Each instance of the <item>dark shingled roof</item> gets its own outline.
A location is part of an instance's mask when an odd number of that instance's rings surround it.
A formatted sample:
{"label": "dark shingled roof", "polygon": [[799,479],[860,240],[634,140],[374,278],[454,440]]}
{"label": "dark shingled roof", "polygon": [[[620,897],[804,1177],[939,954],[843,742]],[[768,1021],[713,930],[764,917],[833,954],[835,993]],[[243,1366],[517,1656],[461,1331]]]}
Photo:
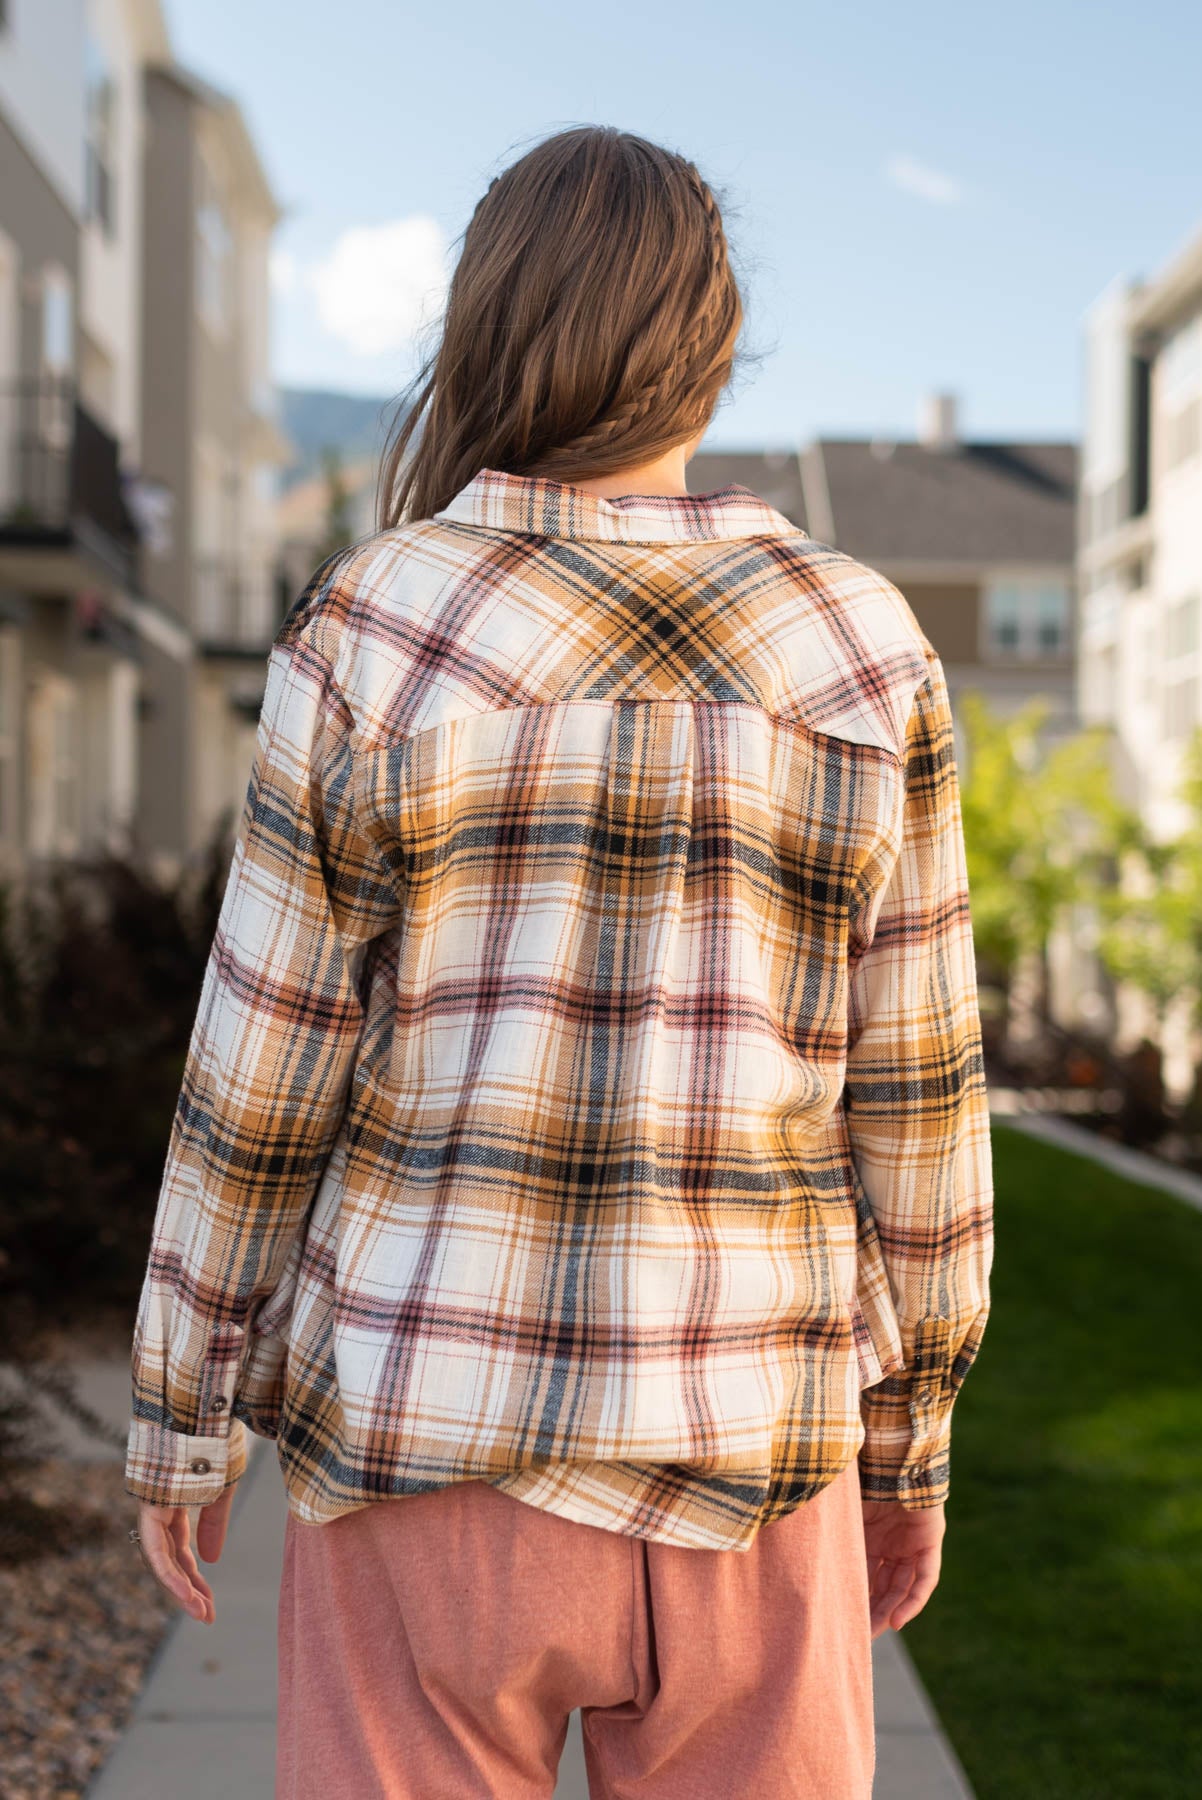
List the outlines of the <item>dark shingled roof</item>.
{"label": "dark shingled roof", "polygon": [[1010,560],[1072,564],[1075,550],[1076,445],[1065,442],[1025,443],[966,442],[944,451],[913,442],[821,439],[820,448],[838,547],[869,564],[906,560],[995,563]]}
{"label": "dark shingled roof", "polygon": [[1010,561],[1070,564],[1074,561],[1078,448],[1072,442],[965,442],[943,451],[912,441],[823,438],[805,447],[806,476],[814,518],[807,519],[797,453],[700,452],[688,463],[689,490],[699,492],[735,481],[751,489],[816,538],[874,566],[905,561],[987,564]]}
{"label": "dark shingled roof", "polygon": [[797,454],[792,451],[765,452],[733,451],[697,452],[687,465],[687,480],[690,493],[708,492],[731,484],[744,486],[779,511],[794,524],[805,530],[804,507]]}

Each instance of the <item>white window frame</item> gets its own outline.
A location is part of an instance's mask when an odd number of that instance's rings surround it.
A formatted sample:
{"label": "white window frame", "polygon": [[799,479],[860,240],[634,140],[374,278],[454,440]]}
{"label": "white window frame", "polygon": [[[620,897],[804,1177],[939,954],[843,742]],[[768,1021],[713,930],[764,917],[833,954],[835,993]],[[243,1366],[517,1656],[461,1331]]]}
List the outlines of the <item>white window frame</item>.
{"label": "white window frame", "polygon": [[1156,376],[1164,468],[1171,471],[1202,454],[1202,312],[1196,312],[1176,327],[1162,343],[1156,359]]}
{"label": "white window frame", "polygon": [[197,150],[197,192],[194,224],[196,247],[196,305],[199,315],[214,336],[224,338],[230,329],[232,313],[234,266],[234,236],[228,213],[227,198],[210,157],[204,150]]}
{"label": "white window frame", "polygon": [[37,854],[56,856],[77,854],[82,830],[82,737],[80,712],[82,697],[76,682],[52,670],[39,675],[32,693],[30,709],[30,848]]}
{"label": "white window frame", "polygon": [[71,279],[67,270],[58,262],[49,262],[43,265],[41,273],[41,328],[40,361],[42,370],[49,375],[69,375],[74,364],[74,297]]}
{"label": "white window frame", "polygon": [[[994,570],[981,583],[979,656],[986,662],[1066,661],[1071,654],[1073,623],[1073,591],[1071,575],[1061,568]],[[1040,643],[1041,613],[1041,596],[1053,587],[1063,594],[1063,610],[1060,620],[1060,640],[1054,648]],[[1010,592],[1016,599],[1017,641],[1012,645],[999,644],[996,633],[996,611],[999,595]]]}
{"label": "white window frame", "polygon": [[117,112],[118,91],[105,50],[90,31],[85,34],[85,217],[96,224],[109,239],[115,237],[116,149],[119,134]]}
{"label": "white window frame", "polygon": [[0,624],[0,848],[9,849],[18,846],[20,835],[19,806],[19,762],[21,737],[20,696],[21,635],[17,628],[9,624]]}
{"label": "white window frame", "polygon": [[0,405],[0,520],[5,517],[18,498],[17,491],[18,468],[16,447],[18,434],[17,401],[13,384],[19,372],[19,328],[21,259],[16,241],[0,228],[0,380],[4,397]]}

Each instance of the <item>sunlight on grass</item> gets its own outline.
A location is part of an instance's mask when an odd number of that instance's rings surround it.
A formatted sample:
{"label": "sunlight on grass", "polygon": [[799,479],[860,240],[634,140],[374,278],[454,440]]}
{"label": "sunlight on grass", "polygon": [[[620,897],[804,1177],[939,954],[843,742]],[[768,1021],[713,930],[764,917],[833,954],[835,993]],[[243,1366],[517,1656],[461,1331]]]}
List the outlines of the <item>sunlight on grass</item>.
{"label": "sunlight on grass", "polygon": [[981,1800],[1168,1800],[1202,1791],[1202,1216],[1178,1200],[1130,1183],[1089,1162],[997,1124],[994,1134],[997,1199],[992,1311],[983,1346],[956,1405],[943,1579],[927,1610],[902,1633]]}

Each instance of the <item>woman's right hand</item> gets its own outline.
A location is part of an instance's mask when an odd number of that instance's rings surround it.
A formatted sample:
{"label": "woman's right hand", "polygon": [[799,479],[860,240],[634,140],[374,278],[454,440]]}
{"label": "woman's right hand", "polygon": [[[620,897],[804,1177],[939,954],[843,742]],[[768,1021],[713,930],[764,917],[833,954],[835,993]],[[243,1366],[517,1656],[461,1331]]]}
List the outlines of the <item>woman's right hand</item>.
{"label": "woman's right hand", "polygon": [[[138,1506],[138,1525],[142,1557],[161,1587],[186,1612],[200,1622],[215,1622],[215,1602],[211,1587],[200,1572],[190,1542],[190,1519],[186,1505],[157,1506],[143,1500]],[[202,1508],[197,1518],[196,1547],[207,1562],[218,1561],[224,1542],[236,1483],[231,1483],[216,1502]]]}
{"label": "woman's right hand", "polygon": [[944,1505],[910,1510],[897,1501],[862,1501],[870,1590],[872,1638],[890,1628],[899,1630],[922,1610],[938,1582],[941,1565],[941,1546],[946,1527]]}

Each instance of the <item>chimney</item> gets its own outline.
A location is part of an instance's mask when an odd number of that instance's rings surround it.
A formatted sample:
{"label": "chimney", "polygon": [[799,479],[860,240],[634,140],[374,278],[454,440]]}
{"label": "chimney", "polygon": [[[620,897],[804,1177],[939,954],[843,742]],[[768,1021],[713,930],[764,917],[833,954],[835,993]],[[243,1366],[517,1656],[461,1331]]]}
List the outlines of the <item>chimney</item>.
{"label": "chimney", "polygon": [[919,441],[925,447],[932,450],[945,452],[956,448],[959,442],[957,415],[957,396],[953,393],[933,393],[924,399],[920,413],[919,432]]}

